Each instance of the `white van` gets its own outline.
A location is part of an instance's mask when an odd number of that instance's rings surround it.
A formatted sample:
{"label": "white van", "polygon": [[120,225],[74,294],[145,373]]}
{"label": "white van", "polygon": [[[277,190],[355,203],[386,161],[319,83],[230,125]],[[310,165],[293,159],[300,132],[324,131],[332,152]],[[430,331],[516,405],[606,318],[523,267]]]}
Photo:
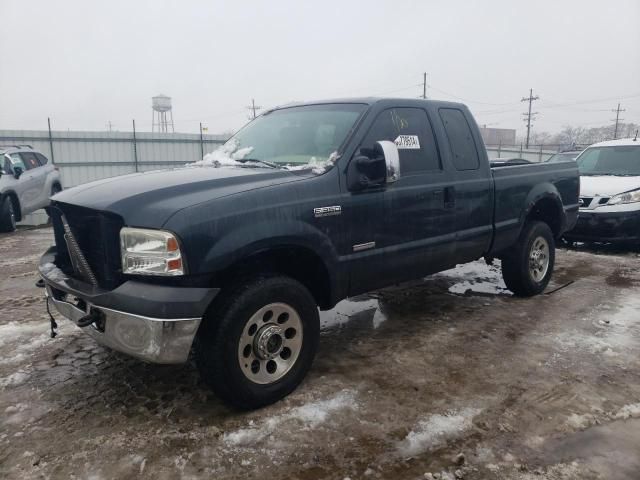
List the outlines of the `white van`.
{"label": "white van", "polygon": [[576,159],[580,172],[580,205],[578,221],[575,228],[565,234],[564,238],[570,241],[615,242],[640,242],[640,142],[636,134],[636,138],[622,139],[602,142],[590,146]]}

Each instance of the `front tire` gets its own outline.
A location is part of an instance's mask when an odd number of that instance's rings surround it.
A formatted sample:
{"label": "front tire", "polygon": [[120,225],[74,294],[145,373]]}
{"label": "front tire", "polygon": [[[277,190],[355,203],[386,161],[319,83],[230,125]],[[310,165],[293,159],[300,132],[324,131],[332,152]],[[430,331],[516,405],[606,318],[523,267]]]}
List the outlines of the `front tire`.
{"label": "front tire", "polygon": [[502,258],[502,273],[505,284],[516,296],[529,297],[542,293],[547,286],[552,275],[555,261],[555,243],[553,234],[550,228],[546,223],[538,221],[526,223],[517,244],[512,247]]}
{"label": "front tire", "polygon": [[315,300],[309,291],[299,282],[284,276],[261,277],[245,283],[217,302],[205,317],[195,342],[195,356],[196,364],[202,378],[224,402],[240,409],[253,409],[273,403],[281,399],[295,389],[307,374],[316,353],[319,337],[319,316]]}
{"label": "front tire", "polygon": [[0,232],[12,232],[16,230],[16,214],[13,202],[10,196],[6,196],[0,205]]}

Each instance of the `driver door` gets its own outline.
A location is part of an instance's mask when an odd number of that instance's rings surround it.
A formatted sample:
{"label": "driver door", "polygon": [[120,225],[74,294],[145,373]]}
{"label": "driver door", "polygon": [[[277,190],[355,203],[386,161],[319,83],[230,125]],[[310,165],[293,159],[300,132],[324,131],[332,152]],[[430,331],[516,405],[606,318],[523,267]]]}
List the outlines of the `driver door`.
{"label": "driver door", "polygon": [[34,204],[37,199],[37,191],[32,176],[29,175],[24,162],[19,153],[12,153],[8,155],[10,161],[11,173],[12,177],[16,172],[16,167],[22,170],[22,173],[18,179],[13,178],[12,187],[18,197],[20,204],[22,214],[30,213]]}
{"label": "driver door", "polygon": [[376,188],[351,193],[351,205],[348,222],[352,242],[350,295],[354,295],[397,282],[409,280],[438,271],[450,264],[455,243],[455,203],[451,189],[453,182],[452,173],[443,169],[435,138],[426,110],[414,107],[386,109],[379,114],[361,143],[360,152],[372,149],[376,141],[385,140],[393,141],[398,147],[400,163],[400,178],[396,182]]}

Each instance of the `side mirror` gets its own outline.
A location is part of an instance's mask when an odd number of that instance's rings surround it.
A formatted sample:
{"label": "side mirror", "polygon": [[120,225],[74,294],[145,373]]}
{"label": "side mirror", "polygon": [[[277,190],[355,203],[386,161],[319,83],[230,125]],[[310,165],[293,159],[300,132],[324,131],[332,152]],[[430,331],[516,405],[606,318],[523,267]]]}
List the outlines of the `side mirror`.
{"label": "side mirror", "polygon": [[395,143],[390,141],[377,141],[376,144],[375,150],[381,149],[385,161],[386,169],[386,183],[392,183],[396,181],[400,178],[400,169],[399,152]]}
{"label": "side mirror", "polygon": [[361,148],[349,164],[347,172],[347,186],[349,190],[354,191],[362,190],[370,188],[382,187],[383,185],[397,181],[400,177],[399,153],[396,145],[390,141],[377,141],[373,149]]}
{"label": "side mirror", "polygon": [[23,173],[23,171],[22,167],[18,166],[14,166],[13,168],[14,174],[14,178],[18,180]]}

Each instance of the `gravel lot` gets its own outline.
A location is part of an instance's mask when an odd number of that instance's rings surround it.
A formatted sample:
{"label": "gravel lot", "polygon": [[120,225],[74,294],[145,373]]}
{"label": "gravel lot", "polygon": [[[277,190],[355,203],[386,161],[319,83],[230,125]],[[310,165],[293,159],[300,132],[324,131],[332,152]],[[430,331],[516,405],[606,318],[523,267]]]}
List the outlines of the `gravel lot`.
{"label": "gravel lot", "polygon": [[323,328],[320,349],[312,371],[301,387],[284,401],[255,412],[239,413],[224,407],[199,380],[194,366],[151,366],[99,347],[76,327],[62,320],[58,338],[51,340],[42,289],[35,288],[35,261],[52,240],[50,229],[36,229],[0,237],[0,477],[8,479],[41,478],[151,478],[155,480],[181,478],[365,478],[566,479],[640,479],[640,256],[635,252],[604,250],[559,250],[554,280],[545,295],[525,300],[513,298],[501,283],[497,268],[478,262],[408,285],[391,288],[345,302],[322,316]]}

